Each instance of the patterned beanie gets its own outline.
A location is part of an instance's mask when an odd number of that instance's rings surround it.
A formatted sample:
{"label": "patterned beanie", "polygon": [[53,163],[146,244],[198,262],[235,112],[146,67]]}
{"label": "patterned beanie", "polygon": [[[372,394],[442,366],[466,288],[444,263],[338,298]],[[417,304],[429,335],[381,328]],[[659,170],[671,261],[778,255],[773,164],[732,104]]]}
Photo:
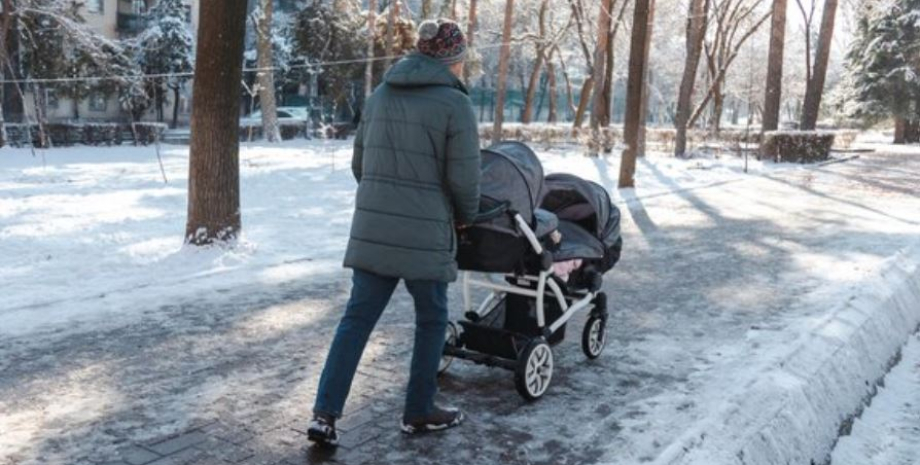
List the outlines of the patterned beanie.
{"label": "patterned beanie", "polygon": [[467,51],[467,43],[461,28],[456,22],[446,19],[440,19],[436,21],[428,20],[421,23],[418,33],[417,49],[421,53],[436,59],[447,65],[455,64],[463,60]]}

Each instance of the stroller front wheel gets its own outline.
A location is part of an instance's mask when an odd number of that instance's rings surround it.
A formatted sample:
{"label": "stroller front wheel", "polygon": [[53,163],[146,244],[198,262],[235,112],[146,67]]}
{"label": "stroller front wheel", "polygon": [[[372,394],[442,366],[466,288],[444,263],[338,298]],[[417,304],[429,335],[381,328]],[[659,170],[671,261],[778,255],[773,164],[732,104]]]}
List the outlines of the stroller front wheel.
{"label": "stroller front wheel", "polygon": [[600,356],[606,345],[606,318],[596,315],[592,315],[587,319],[582,336],[582,348],[586,357],[593,360]]}
{"label": "stroller front wheel", "polygon": [[541,398],[548,388],[552,378],[554,363],[552,350],[545,340],[541,338],[535,338],[529,342],[518,358],[518,365],[515,371],[515,386],[520,395],[529,402]]}

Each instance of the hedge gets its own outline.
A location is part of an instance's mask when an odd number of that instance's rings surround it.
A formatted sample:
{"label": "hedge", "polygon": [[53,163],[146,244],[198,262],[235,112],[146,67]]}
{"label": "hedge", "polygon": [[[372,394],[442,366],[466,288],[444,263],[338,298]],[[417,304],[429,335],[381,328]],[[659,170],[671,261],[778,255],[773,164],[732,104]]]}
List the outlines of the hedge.
{"label": "hedge", "polygon": [[119,145],[126,141],[139,145],[147,145],[162,139],[163,132],[168,128],[164,123],[155,123],[143,122],[122,124],[116,123],[51,123],[42,125],[41,129],[38,124],[5,124],[7,141],[0,140],[0,146],[9,145],[16,147],[32,145],[38,147],[64,147],[79,144],[94,146],[105,146]]}
{"label": "hedge", "polygon": [[813,131],[773,131],[765,133],[763,142],[760,149],[761,158],[779,162],[808,163],[823,161],[828,159],[835,139],[834,133]]}

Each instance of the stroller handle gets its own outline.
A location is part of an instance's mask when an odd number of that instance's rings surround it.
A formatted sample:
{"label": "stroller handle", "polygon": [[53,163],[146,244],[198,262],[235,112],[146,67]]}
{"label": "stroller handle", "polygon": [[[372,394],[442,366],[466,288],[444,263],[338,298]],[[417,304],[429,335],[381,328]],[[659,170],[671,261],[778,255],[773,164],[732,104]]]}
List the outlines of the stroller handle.
{"label": "stroller handle", "polygon": [[490,221],[503,215],[510,212],[510,201],[502,201],[492,209],[485,212],[478,213],[473,222],[474,224],[486,222]]}

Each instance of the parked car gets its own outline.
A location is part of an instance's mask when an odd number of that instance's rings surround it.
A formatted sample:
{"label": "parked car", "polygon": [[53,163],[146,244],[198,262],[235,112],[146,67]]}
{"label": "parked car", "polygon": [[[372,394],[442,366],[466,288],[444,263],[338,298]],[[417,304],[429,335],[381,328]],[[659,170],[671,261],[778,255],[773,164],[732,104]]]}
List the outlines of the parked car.
{"label": "parked car", "polygon": [[[277,107],[277,117],[279,125],[305,125],[309,120],[309,115],[306,107]],[[262,124],[262,113],[260,109],[240,119],[240,126],[257,126]]]}

